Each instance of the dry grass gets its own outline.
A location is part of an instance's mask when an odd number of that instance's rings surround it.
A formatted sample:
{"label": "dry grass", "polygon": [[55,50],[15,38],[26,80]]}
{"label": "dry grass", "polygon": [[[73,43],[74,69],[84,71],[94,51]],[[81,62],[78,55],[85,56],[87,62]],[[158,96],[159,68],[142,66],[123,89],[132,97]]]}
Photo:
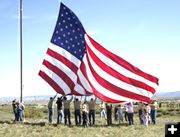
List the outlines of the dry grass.
{"label": "dry grass", "polygon": [[[133,126],[129,126],[126,124],[120,125],[114,124],[113,126],[109,127],[106,126],[106,121],[100,121],[98,113],[97,112],[96,119],[96,126],[94,127],[85,128],[81,127],[77,127],[74,125],[71,127],[70,127],[62,125],[55,126],[57,125],[49,125],[48,122],[47,118],[48,116],[48,112],[47,108],[26,108],[25,113],[27,118],[25,123],[18,123],[14,124],[13,121],[14,117],[13,115],[11,106],[7,106],[9,107],[0,107],[0,137],[134,137],[138,136],[143,137],[164,137],[165,127],[165,123],[168,122],[180,122],[180,108],[168,108],[164,107],[158,110],[157,125],[150,125],[148,128],[144,126],[139,124],[139,122],[137,114],[136,113],[134,117],[135,119],[135,125]],[[74,124],[74,118],[73,120],[74,115],[72,113],[72,123]],[[55,113],[55,117],[56,119],[56,115]]]}
{"label": "dry grass", "polygon": [[[62,125],[50,125],[47,123],[47,119],[31,119],[33,118],[26,119],[26,123],[18,123],[14,124],[12,121],[13,117],[12,112],[11,114],[9,113],[0,111],[0,136],[5,137],[133,137],[137,136],[146,137],[164,137],[165,125],[166,122],[174,121],[176,122],[180,121],[180,117],[176,116],[166,116],[168,115],[162,116],[157,118],[157,125],[150,125],[148,128],[142,125],[140,125],[136,114],[135,117],[135,125],[133,126],[127,126],[126,124],[120,125],[114,125],[110,127],[107,127],[105,121],[101,121],[99,120],[99,116],[97,114],[96,121],[96,126],[87,128],[79,127],[74,126],[70,127]],[[74,120],[71,121],[74,123]]]}

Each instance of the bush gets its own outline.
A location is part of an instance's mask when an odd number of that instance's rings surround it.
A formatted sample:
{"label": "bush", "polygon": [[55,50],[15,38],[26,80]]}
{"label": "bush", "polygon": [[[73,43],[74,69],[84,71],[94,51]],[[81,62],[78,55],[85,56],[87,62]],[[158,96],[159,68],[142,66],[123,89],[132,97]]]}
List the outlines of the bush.
{"label": "bush", "polygon": [[162,113],[158,113],[157,116],[157,117],[161,117],[162,115]]}
{"label": "bush", "polygon": [[170,116],[176,116],[176,113],[174,111],[170,113]]}
{"label": "bush", "polygon": [[25,117],[30,118],[41,118],[43,115],[41,109],[32,108],[29,108],[25,109]]}

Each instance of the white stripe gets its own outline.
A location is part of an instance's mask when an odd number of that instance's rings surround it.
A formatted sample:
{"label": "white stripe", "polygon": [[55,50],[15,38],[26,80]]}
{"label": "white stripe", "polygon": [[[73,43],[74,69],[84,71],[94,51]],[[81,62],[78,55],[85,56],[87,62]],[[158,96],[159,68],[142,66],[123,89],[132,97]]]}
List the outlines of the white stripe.
{"label": "white stripe", "polygon": [[50,43],[49,46],[49,48],[55,52],[56,52],[61,55],[65,57],[65,58],[69,60],[75,65],[78,67],[80,66],[81,62],[79,59],[74,56],[64,49],[52,43]]}
{"label": "white stripe", "polygon": [[137,87],[134,86],[124,82],[119,79],[116,78],[107,73],[103,70],[97,65],[96,64],[92,59],[90,56],[91,55],[89,54],[88,54],[89,56],[88,56],[93,69],[94,69],[94,72],[95,70],[97,74],[102,78],[106,80],[112,84],[118,87],[131,92],[134,93],[141,95],[146,96],[150,98],[154,95],[150,92],[141,88]]}
{"label": "white stripe", "polygon": [[129,101],[134,101],[134,99],[132,99],[124,97],[112,92],[105,88],[100,85],[93,76],[89,68],[89,66],[87,62],[87,59],[85,58],[84,57],[83,62],[84,62],[86,66],[87,74],[89,80],[96,90],[105,96],[112,99],[122,101],[126,101],[131,102]]}
{"label": "white stripe", "polygon": [[[74,90],[80,94],[85,95],[85,91],[82,87],[82,86],[77,83],[77,75],[63,63],[47,54],[46,59],[47,60],[51,63],[56,66],[61,70],[72,80],[75,85]],[[50,43],[49,48],[50,49],[56,52],[72,62],[72,63],[78,67],[79,67],[79,66],[81,62],[81,61],[68,52],[62,48],[53,44],[54,43]]]}
{"label": "white stripe", "polygon": [[77,80],[77,75],[68,67],[58,60],[47,54],[46,53],[45,60],[46,60],[57,67],[65,73],[73,82],[75,84]]}
{"label": "white stripe", "polygon": [[[87,80],[79,68],[78,73],[78,75],[81,82],[83,86],[89,93],[93,93],[91,88]],[[85,56],[84,55],[84,57],[85,57]]]}
{"label": "white stripe", "polygon": [[86,95],[86,93],[82,86],[77,83],[76,84],[74,88],[75,91],[82,95]]}
{"label": "white stripe", "polygon": [[152,87],[157,88],[157,84],[154,83],[140,76],[136,75],[137,74],[130,72],[132,71],[127,70],[123,67],[118,64],[104,55],[95,48],[94,47],[91,42],[87,36],[88,35],[85,35],[85,39],[88,45],[94,53],[96,55],[98,55],[98,58],[107,65],[115,70],[121,74],[122,74],[127,77],[138,80],[139,81],[141,81],[151,86]]}
{"label": "white stripe", "polygon": [[70,94],[71,92],[70,88],[69,87],[66,83],[67,82],[65,82],[57,75],[52,71],[47,68],[46,66],[42,65],[41,71],[42,71],[52,79],[55,83],[59,85],[59,87],[61,87],[65,94]]}

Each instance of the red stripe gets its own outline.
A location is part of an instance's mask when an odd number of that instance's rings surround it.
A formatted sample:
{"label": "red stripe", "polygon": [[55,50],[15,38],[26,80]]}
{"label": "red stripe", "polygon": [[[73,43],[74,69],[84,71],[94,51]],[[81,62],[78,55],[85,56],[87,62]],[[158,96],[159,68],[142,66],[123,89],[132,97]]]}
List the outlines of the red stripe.
{"label": "red stripe", "polygon": [[[83,87],[85,91],[87,97],[87,95],[91,95],[94,94],[90,92],[85,89],[78,76],[77,83]],[[82,63],[81,62],[81,64],[82,64]]]}
{"label": "red stripe", "polygon": [[148,80],[157,84],[158,84],[158,78],[155,77],[142,71],[136,67],[132,65],[120,57],[107,50],[95,41],[88,35],[87,35],[92,44],[96,49],[109,58],[118,64],[130,71],[136,74],[137,75],[141,76]]}
{"label": "red stripe", "polygon": [[115,100],[111,98],[107,97],[104,95],[100,93],[95,89],[97,88],[94,88],[94,87],[89,80],[86,72],[86,67],[83,61],[82,62],[80,68],[83,74],[87,80],[90,85],[90,87],[91,87],[94,94],[100,99],[106,102],[115,103],[123,102],[124,101],[116,100]]}
{"label": "red stripe", "polygon": [[40,70],[39,75],[40,76],[53,88],[56,92],[61,94],[64,95],[64,93],[62,89],[60,88],[62,87],[58,87],[60,86],[47,75],[46,76],[46,72],[45,74],[44,72]]}
{"label": "red stripe", "polygon": [[73,89],[71,93],[73,94],[71,95],[81,96],[83,95],[74,90]]}
{"label": "red stripe", "polygon": [[134,93],[132,92],[134,91],[129,91],[116,86],[104,79],[97,74],[94,70],[89,61],[88,55],[87,58],[88,64],[92,74],[93,74],[93,76],[100,85],[110,91],[116,94],[129,98],[136,100],[139,100],[144,102],[148,102],[150,99],[146,96],[141,95]]}
{"label": "red stripe", "polygon": [[45,65],[48,69],[52,71],[56,74],[61,78],[62,78],[65,83],[67,84],[70,89],[73,89],[75,85],[73,81],[69,78],[69,76],[56,66],[45,60],[43,61],[43,65]]}
{"label": "red stripe", "polygon": [[98,66],[107,73],[116,78],[124,82],[134,86],[137,87],[147,90],[154,94],[155,93],[155,89],[152,87],[148,85],[147,84],[137,80],[131,79],[133,78],[128,78],[118,72],[112,68],[107,65],[98,58],[92,51],[88,45],[85,47],[87,47],[88,55],[90,55],[93,60],[96,64]]}
{"label": "red stripe", "polygon": [[48,48],[47,53],[49,55],[53,57],[54,58],[55,58],[64,64],[69,68],[75,73],[77,73],[78,69],[79,68],[75,65],[74,64],[74,63],[67,59],[65,57],[58,53]]}

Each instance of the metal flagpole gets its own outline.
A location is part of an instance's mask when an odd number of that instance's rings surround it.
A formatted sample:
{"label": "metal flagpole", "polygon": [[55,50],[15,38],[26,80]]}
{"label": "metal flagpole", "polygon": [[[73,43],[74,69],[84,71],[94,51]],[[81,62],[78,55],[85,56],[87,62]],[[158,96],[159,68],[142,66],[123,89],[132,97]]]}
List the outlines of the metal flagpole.
{"label": "metal flagpole", "polygon": [[23,48],[22,33],[22,0],[20,0],[20,100],[22,103],[23,91],[23,72],[22,74],[23,68],[23,64],[22,66],[23,62],[23,58],[22,57],[23,55],[22,51],[23,53]]}

